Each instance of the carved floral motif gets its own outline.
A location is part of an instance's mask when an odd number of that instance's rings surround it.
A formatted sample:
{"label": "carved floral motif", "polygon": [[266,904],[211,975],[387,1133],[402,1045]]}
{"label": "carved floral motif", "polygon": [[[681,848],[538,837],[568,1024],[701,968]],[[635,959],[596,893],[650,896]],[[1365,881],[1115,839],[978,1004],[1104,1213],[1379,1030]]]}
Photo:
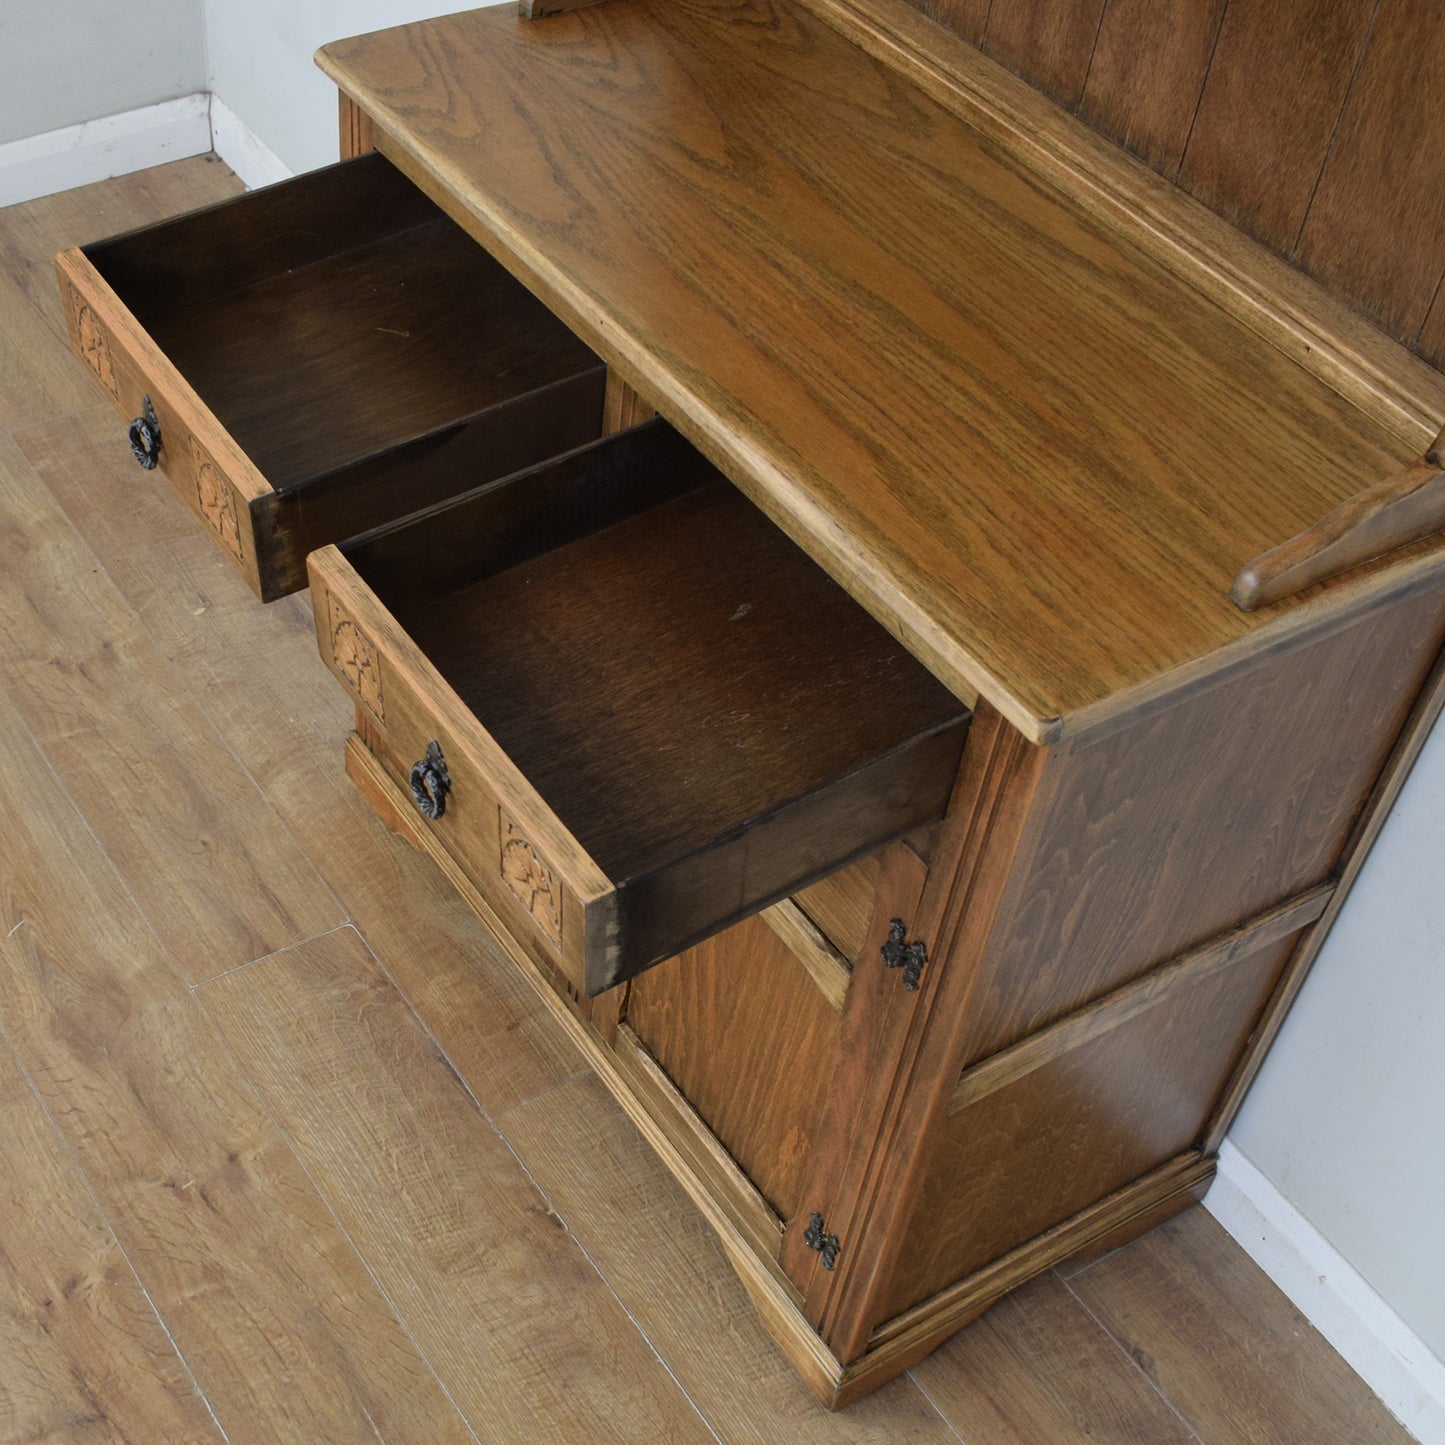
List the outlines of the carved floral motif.
{"label": "carved floral motif", "polygon": [[500,866],[502,879],[527,910],[542,932],[555,944],[559,945],[562,923],[559,892],[554,874],[533,845],[505,814],[500,814]]}
{"label": "carved floral motif", "polygon": [[329,618],[333,658],[340,673],[361,701],[380,721],[384,721],[384,704],[380,663],[374,646],[360,627],[339,608],[334,597],[329,600]]}
{"label": "carved floral motif", "polygon": [[75,317],[78,342],[80,354],[112,397],[118,398],[118,386],[108,336],[90,307],[71,286],[70,297]]}
{"label": "carved floral motif", "polygon": [[202,516],[236,558],[241,558],[242,552],[240,533],[229,484],[197,440],[193,436],[191,443],[198,502]]}

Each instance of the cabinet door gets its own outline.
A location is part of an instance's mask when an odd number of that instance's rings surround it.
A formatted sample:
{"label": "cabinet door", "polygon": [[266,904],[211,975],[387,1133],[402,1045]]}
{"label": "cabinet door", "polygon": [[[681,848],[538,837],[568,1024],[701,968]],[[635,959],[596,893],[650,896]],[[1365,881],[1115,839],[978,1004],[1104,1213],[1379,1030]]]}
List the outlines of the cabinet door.
{"label": "cabinet door", "polygon": [[[867,930],[850,934],[851,959],[826,936],[798,901],[790,901],[736,926],[631,982],[621,1043],[642,1050],[660,1068],[749,1183],[772,1222],[772,1250],[803,1296],[814,1271],[836,1267],[827,1215],[830,1184],[840,1179],[849,1153],[864,1145],[871,1127],[862,1106],[869,1084],[894,1067],[897,1049],[918,994],[908,988],[902,968],[890,969],[881,957],[895,918],[914,919],[927,867],[907,843],[897,843],[856,871],[853,912],[862,911],[861,889],[868,889]],[[846,910],[813,909],[814,915],[832,922]]]}

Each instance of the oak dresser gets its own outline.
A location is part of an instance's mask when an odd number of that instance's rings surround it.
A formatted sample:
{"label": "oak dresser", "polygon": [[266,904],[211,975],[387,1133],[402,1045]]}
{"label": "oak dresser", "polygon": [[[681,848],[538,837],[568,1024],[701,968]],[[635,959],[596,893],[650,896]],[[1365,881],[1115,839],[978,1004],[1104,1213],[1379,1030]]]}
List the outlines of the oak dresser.
{"label": "oak dresser", "polygon": [[886,1381],[1035,1273],[1113,1247],[1202,1198],[1219,1145],[1441,703],[1445,607],[1445,377],[906,6],[863,0],[611,0],[540,19],[501,6],[338,42],[317,57],[342,94],[341,164],[59,260],[74,346],[119,410],[138,463],[162,470],[264,599],[311,583],[320,652],[357,704],[345,766],[389,826],[433,857],[501,941],[711,1223],[776,1340],[820,1397],[839,1406]]}

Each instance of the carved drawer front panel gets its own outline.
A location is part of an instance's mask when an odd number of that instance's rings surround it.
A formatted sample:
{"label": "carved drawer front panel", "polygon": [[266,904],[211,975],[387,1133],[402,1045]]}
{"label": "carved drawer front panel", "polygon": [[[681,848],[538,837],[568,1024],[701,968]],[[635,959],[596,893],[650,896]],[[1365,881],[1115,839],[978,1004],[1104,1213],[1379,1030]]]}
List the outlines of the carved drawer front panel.
{"label": "carved drawer front panel", "polygon": [[592,352],[382,157],[371,154],[124,236],[65,252],[57,259],[72,347],[127,423],[141,466],[162,470],[264,600],[304,586],[306,551],[348,537],[599,435],[605,370]]}
{"label": "carved drawer front panel", "polygon": [[[382,729],[370,743],[398,781],[409,782],[438,839],[523,945],[557,965],[589,997],[666,959],[943,813],[971,714],[665,424],[655,422],[478,491],[454,506],[312,557],[313,602],[322,654]],[[432,747],[445,759],[446,802],[432,810],[443,773]]]}

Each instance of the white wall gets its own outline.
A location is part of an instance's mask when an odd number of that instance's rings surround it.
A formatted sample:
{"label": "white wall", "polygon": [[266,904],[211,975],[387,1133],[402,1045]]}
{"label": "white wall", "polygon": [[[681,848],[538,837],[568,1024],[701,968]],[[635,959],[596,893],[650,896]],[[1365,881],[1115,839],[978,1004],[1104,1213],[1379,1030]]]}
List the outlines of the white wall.
{"label": "white wall", "polygon": [[1348,900],[1232,1132],[1233,1143],[1385,1299],[1439,1359],[1445,1359],[1445,729],[1433,733]]}
{"label": "white wall", "polygon": [[239,116],[264,145],[293,171],[314,169],[338,158],[336,89],[315,66],[312,56],[325,42],[466,8],[462,0],[288,0],[204,0],[211,90]]}
{"label": "white wall", "polygon": [[207,89],[202,0],[21,0],[0,0],[0,144]]}

